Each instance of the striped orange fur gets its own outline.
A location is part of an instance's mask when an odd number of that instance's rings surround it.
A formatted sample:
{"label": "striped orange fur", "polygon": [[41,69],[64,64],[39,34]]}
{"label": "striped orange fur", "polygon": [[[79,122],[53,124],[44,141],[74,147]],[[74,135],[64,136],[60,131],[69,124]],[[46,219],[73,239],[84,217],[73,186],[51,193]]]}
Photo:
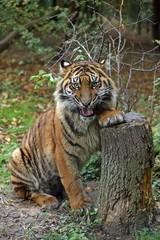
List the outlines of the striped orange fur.
{"label": "striped orange fur", "polygon": [[62,61],[61,65],[63,70],[63,79],[58,82],[54,95],[55,97],[55,105],[39,117],[35,123],[24,136],[20,147],[13,152],[9,164],[9,168],[11,172],[11,180],[14,190],[21,198],[33,200],[40,205],[53,208],[57,208],[59,204],[59,199],[68,196],[72,209],[84,208],[90,204],[90,200],[84,190],[80,175],[79,170],[86,162],[89,158],[91,154],[100,149],[100,139],[99,132],[100,126],[108,126],[123,122],[123,114],[119,111],[115,109],[117,98],[117,90],[114,83],[103,70],[103,64],[94,62],[90,62],[84,61],[80,62],[76,62],[72,64]]}

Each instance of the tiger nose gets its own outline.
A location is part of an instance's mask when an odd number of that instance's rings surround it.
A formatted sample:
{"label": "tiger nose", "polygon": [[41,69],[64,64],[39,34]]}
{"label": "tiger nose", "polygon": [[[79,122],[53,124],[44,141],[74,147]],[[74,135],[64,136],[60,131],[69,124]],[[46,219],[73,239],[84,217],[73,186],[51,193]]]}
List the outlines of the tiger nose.
{"label": "tiger nose", "polygon": [[90,105],[91,101],[89,100],[84,100],[86,101],[82,101],[82,104],[86,107],[88,107]]}

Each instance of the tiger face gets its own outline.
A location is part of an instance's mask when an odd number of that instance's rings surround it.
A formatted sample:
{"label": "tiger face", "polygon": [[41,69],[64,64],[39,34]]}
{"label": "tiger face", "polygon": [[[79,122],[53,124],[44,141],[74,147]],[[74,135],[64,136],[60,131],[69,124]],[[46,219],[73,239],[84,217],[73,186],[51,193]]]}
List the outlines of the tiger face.
{"label": "tiger face", "polygon": [[58,105],[64,109],[68,109],[73,112],[78,112],[80,117],[84,121],[92,121],[95,119],[97,112],[106,100],[110,101],[111,98],[116,100],[116,89],[114,84],[111,80],[102,69],[104,66],[104,64],[100,63],[83,61],[85,62],[76,62],[72,64],[62,61],[61,64],[64,74],[63,80],[61,80],[57,86],[55,93],[55,98]]}

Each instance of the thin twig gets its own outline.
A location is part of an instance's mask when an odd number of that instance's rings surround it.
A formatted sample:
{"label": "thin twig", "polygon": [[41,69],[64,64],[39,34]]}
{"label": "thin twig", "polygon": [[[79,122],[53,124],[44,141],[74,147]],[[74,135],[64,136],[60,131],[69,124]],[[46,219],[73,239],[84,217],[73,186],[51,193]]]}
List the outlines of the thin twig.
{"label": "thin twig", "polygon": [[150,118],[149,121],[151,125],[152,123],[154,114],[154,110],[156,97],[156,76],[157,70],[159,66],[158,65],[160,64],[157,64],[157,65],[154,71],[153,86],[152,95],[151,99],[150,114]]}

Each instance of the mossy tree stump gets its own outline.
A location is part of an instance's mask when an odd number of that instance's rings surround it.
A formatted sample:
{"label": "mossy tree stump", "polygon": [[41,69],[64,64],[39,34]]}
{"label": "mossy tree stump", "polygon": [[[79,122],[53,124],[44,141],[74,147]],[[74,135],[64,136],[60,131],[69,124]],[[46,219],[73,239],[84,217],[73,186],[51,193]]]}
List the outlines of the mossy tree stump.
{"label": "mossy tree stump", "polygon": [[98,206],[99,214],[105,222],[106,229],[110,236],[120,236],[120,239],[126,239],[121,236],[134,234],[135,230],[148,226],[149,223],[152,217],[153,207],[154,203],[151,190],[151,170],[154,160],[154,156],[152,142],[152,136],[151,129],[147,121],[142,117],[135,113],[129,113],[125,115],[126,123],[111,127],[102,129],[101,132],[102,158],[101,175],[98,202]]}

